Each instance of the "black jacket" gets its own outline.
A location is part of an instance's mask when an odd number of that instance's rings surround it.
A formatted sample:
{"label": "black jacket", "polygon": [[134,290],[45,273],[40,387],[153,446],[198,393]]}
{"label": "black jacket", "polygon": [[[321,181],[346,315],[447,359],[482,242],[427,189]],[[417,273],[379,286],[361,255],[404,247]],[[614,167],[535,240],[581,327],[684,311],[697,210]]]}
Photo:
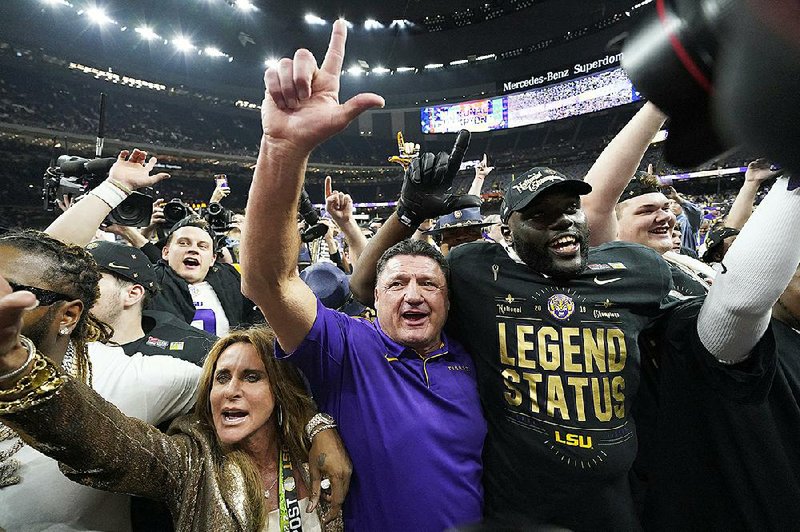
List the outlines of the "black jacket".
{"label": "black jacket", "polygon": [[[228,319],[231,328],[265,322],[264,318],[254,303],[241,294],[241,275],[231,264],[216,263],[209,270],[205,279],[214,290]],[[191,323],[195,314],[195,307],[189,289],[188,283],[175,272],[162,258],[154,262],[156,276],[162,290],[151,300],[148,309],[169,312],[181,318],[187,323]],[[152,250],[144,250],[153,244],[147,244],[141,248],[151,260],[160,254],[154,254]]]}

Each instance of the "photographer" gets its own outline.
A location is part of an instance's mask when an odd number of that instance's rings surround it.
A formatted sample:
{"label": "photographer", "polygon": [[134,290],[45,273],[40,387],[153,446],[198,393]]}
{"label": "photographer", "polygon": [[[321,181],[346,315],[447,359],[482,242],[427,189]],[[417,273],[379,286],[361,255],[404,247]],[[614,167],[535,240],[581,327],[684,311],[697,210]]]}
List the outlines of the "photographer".
{"label": "photographer", "polygon": [[[203,219],[188,217],[169,230],[164,248],[159,253],[156,247],[135,231],[126,231],[136,247],[140,247],[152,261],[156,258],[154,271],[162,290],[150,303],[149,309],[171,313],[186,322],[213,335],[220,336],[226,334],[229,328],[258,322],[263,319],[252,303],[241,295],[240,274],[232,265],[216,263],[215,239],[216,235]],[[108,179],[89,193],[84,199],[64,213],[47,228],[47,233],[63,241],[83,246],[87,244],[110,211],[125,199],[133,190],[151,185],[166,178],[166,174],[149,175],[156,162],[155,157],[146,162],[147,153],[136,149],[131,152],[123,150],[110,170]]]}

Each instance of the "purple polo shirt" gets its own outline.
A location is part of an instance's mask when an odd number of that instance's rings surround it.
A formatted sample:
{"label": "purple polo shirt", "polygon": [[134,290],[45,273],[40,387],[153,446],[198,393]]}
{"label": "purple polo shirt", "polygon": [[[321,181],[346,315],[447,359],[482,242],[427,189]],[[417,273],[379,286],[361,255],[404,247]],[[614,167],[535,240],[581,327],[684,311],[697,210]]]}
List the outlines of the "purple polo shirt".
{"label": "purple polo shirt", "polygon": [[381,329],[378,323],[356,318],[328,309],[318,302],[316,321],[304,341],[290,356],[276,344],[276,357],[289,359],[305,373],[319,408],[334,417],[353,464],[353,476],[343,510],[346,530],[362,532],[377,531],[442,531],[452,526],[479,521],[482,516],[482,448],[487,429],[480,405],[473,362],[461,345],[443,335],[443,348],[423,359],[414,351],[394,342]]}

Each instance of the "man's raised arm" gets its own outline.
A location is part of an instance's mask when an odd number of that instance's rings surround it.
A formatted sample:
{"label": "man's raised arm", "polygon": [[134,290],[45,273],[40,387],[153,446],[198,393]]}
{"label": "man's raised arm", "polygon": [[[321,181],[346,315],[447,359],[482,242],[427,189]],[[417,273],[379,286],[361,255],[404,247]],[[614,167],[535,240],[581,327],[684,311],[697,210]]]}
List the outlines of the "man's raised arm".
{"label": "man's raised arm", "polygon": [[616,239],[617,235],[617,222],[614,209],[622,193],[635,173],[648,147],[666,119],[665,115],[648,101],[606,147],[583,179],[592,186],[592,192],[582,198],[582,207],[588,219],[590,230],[591,245],[595,246]]}
{"label": "man's raised arm", "polygon": [[134,148],[133,152],[126,150],[121,151],[115,164],[111,167],[108,178],[92,190],[80,201],[75,203],[50,224],[45,232],[54,238],[66,243],[85,246],[93,239],[97,230],[110,212],[126,199],[134,190],[150,186],[170,176],[165,173],[150,175],[157,161],[154,156],[147,161],[147,153]]}
{"label": "man's raised arm", "polygon": [[370,108],[383,106],[383,99],[375,94],[360,94],[340,105],[338,99],[340,76],[345,50],[346,24],[340,20],[334,23],[329,46],[321,68],[310,51],[301,49],[296,52],[293,59],[283,58],[276,67],[268,69],[265,74],[266,93],[262,106],[262,121],[263,133],[260,150],[248,198],[247,213],[241,243],[242,293],[257,304],[273,329],[283,350],[290,353],[297,348],[310,330],[316,318],[316,298],[296,273],[299,239],[296,223],[297,206],[309,154],[317,145],[341,131],[362,112]]}

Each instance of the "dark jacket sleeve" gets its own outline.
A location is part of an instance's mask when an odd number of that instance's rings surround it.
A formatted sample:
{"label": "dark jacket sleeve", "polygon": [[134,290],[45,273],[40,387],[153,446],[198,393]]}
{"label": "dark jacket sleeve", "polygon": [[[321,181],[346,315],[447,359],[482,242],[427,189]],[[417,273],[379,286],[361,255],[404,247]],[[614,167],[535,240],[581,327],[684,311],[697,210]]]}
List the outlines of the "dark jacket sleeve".
{"label": "dark jacket sleeve", "polygon": [[148,242],[139,249],[147,256],[149,261],[154,264],[158,263],[162,256],[161,250],[157,246],[152,243]]}

